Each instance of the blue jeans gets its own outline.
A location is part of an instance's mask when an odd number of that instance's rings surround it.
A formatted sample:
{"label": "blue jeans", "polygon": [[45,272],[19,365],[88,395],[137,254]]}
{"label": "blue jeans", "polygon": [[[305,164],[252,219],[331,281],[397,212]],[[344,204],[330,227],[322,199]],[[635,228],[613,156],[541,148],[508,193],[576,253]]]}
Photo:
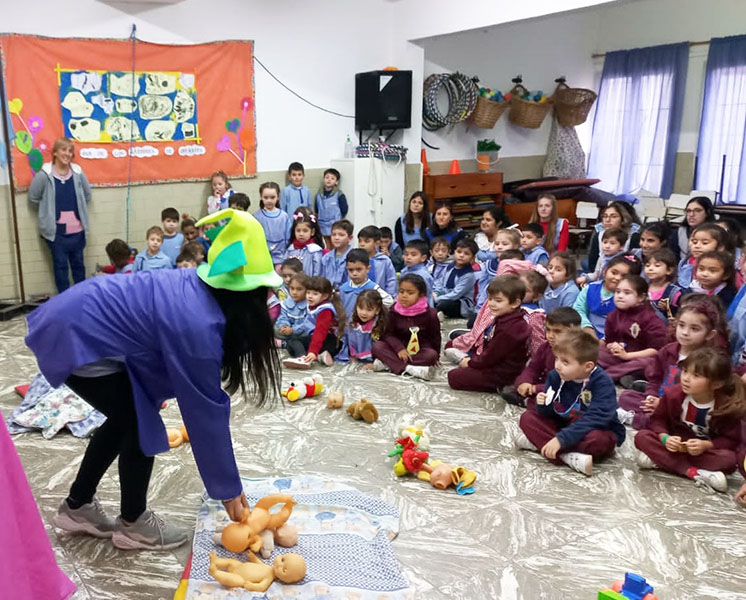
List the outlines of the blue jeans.
{"label": "blue jeans", "polygon": [[72,273],[73,283],[79,283],[85,279],[85,268],[83,254],[85,246],[85,231],[69,235],[56,235],[54,243],[46,240],[52,256],[55,283],[59,294],[69,288],[68,265]]}

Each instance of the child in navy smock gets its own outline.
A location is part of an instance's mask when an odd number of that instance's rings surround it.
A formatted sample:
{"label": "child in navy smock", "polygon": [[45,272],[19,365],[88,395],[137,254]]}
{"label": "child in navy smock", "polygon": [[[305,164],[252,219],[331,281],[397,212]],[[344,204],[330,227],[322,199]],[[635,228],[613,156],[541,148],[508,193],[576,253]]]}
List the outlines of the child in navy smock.
{"label": "child in navy smock", "polygon": [[479,246],[471,239],[466,238],[457,242],[454,254],[454,262],[445,275],[445,284],[441,287],[434,287],[435,307],[437,311],[447,317],[456,318],[468,318],[474,309],[474,296],[476,277],[472,266]]}
{"label": "child in navy smock", "polygon": [[352,319],[343,337],[341,350],[335,359],[340,362],[363,362],[363,370],[372,370],[373,357],[372,352],[373,342],[381,339],[386,329],[387,317],[387,312],[380,295],[376,290],[369,289],[362,292],[358,295]]}
{"label": "child in navy smock", "polygon": [[556,464],[564,463],[587,476],[592,474],[593,462],[605,458],[613,452],[615,447],[622,444],[626,435],[625,427],[618,421],[616,393],[613,381],[596,363],[599,345],[597,340],[589,333],[581,330],[571,330],[561,335],[554,345],[554,353],[556,357],[555,369],[548,374],[543,392],[537,394],[536,411],[528,410],[521,415],[519,425],[522,432],[516,440],[516,445],[521,449],[540,451],[544,457]]}
{"label": "child in navy smock", "polygon": [[434,281],[427,266],[428,254],[428,243],[422,240],[415,239],[407,242],[403,253],[404,267],[401,271],[401,275],[414,274],[419,276],[424,280],[427,287],[427,299],[429,307],[434,307],[434,298],[433,294],[434,286]]}
{"label": "child in navy smock", "polygon": [[321,274],[325,277],[332,283],[333,289],[337,290],[347,279],[346,259],[351,249],[351,245],[353,229],[353,225],[348,219],[341,219],[333,224],[331,230],[331,250],[324,254],[321,260]]}
{"label": "child in navy smock", "polygon": [[277,265],[282,263],[289,241],[288,233],[290,229],[291,217],[285,212],[278,208],[280,189],[278,184],[274,182],[265,182],[259,187],[260,201],[260,209],[254,213],[254,217],[259,221],[264,230],[273,263]]}
{"label": "child in navy smock", "polygon": [[302,164],[298,162],[292,162],[288,168],[288,177],[290,182],[282,191],[280,201],[280,208],[288,214],[291,218],[299,207],[305,207],[311,209],[311,199],[309,187],[303,185],[304,175],[304,168]]}
{"label": "child in navy smock", "polygon": [[283,259],[295,258],[299,259],[303,265],[303,271],[309,276],[317,276],[321,274],[322,245],[323,241],[317,226],[316,216],[312,214],[305,216],[301,213],[296,213],[293,217],[293,222],[289,244]]}
{"label": "child in navy smock", "polygon": [[333,168],[329,168],[324,171],[322,189],[316,194],[315,203],[315,208],[319,223],[319,226],[327,248],[331,248],[331,237],[333,224],[346,216],[348,211],[348,203],[344,194],[339,190],[338,185],[340,181],[340,172]]}

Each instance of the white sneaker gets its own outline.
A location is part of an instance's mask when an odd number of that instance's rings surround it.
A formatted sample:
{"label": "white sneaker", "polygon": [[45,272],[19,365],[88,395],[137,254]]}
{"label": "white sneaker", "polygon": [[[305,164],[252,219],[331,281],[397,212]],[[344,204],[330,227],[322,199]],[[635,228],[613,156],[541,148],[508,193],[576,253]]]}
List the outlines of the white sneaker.
{"label": "white sneaker", "polygon": [[516,438],[514,439],[514,443],[517,448],[523,450],[538,451],[538,449],[527,437],[523,432],[520,432]]}
{"label": "white sneaker", "polygon": [[723,472],[717,471],[710,471],[702,469],[698,469],[698,472],[693,479],[696,485],[706,487],[712,490],[723,493],[727,492],[728,486],[726,477]]}
{"label": "white sneaker", "polygon": [[445,313],[441,311],[438,311],[437,314],[438,320],[442,323],[445,321],[446,317]]}
{"label": "white sneaker", "polygon": [[577,452],[566,452],[566,453],[559,455],[560,460],[578,472],[588,476],[592,476],[593,460],[591,455]]}
{"label": "white sneaker", "polygon": [[374,359],[373,366],[373,371],[376,372],[385,372],[390,371],[389,367],[379,359]]}
{"label": "white sneaker", "polygon": [[619,407],[617,409],[617,417],[620,423],[624,425],[632,425],[635,414],[634,411],[629,411]]}
{"label": "white sneaker", "polygon": [[640,469],[651,469],[658,468],[656,464],[649,456],[642,452],[638,452],[636,458],[636,463]]}
{"label": "white sneaker", "polygon": [[334,361],[334,359],[331,354],[327,351],[323,351],[318,357],[319,361],[323,364],[329,367],[333,365]]}
{"label": "white sneaker", "polygon": [[463,358],[467,356],[467,354],[460,350],[456,348],[450,348],[444,349],[444,355],[447,359],[457,365]]}
{"label": "white sneaker", "polygon": [[407,365],[404,371],[405,374],[409,374],[410,376],[428,381],[432,379],[432,367],[427,366],[423,366]]}

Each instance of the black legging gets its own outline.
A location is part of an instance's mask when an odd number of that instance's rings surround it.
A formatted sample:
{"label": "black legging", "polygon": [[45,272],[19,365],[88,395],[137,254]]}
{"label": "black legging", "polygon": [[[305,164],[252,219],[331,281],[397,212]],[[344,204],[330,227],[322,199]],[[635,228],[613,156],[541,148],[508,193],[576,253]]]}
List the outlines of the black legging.
{"label": "black legging", "polygon": [[[312,339],[312,335],[300,335],[292,334],[286,338],[286,346],[289,354],[293,357],[299,357],[303,356],[307,353]],[[339,352],[339,341],[335,334],[330,332],[325,339],[319,354],[327,350],[333,357]]]}
{"label": "black legging", "polygon": [[122,518],[129,522],[136,521],[146,508],[147,494],[154,458],[146,456],[140,448],[136,415],[131,383],[126,371],[98,377],[83,377],[71,375],[65,383],[84,400],[107,417],[105,423],[92,435],[75,480],[71,487],[68,502],[73,509],[91,502],[100,481],[114,460],[119,456],[118,465],[121,495],[120,509]]}

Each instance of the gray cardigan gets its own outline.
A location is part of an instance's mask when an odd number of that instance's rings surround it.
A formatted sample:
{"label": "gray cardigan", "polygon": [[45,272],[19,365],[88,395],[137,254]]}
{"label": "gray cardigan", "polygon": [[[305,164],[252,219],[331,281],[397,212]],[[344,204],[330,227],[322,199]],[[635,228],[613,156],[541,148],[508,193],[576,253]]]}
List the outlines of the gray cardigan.
{"label": "gray cardigan", "polygon": [[[55,185],[52,173],[52,162],[44,164],[41,170],[32,179],[28,192],[28,199],[31,204],[38,206],[39,214],[39,228],[41,236],[50,242],[54,242],[56,233]],[[80,166],[76,164],[71,164],[73,182],[76,195],[78,212],[82,226],[86,232],[89,227],[89,222],[87,204],[91,198],[91,189],[89,183]]]}

